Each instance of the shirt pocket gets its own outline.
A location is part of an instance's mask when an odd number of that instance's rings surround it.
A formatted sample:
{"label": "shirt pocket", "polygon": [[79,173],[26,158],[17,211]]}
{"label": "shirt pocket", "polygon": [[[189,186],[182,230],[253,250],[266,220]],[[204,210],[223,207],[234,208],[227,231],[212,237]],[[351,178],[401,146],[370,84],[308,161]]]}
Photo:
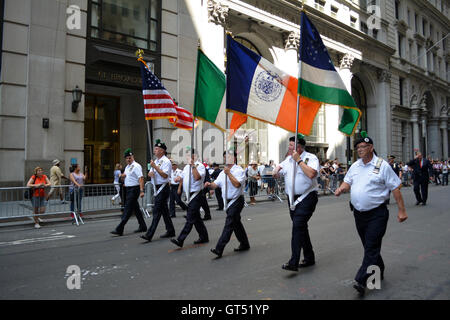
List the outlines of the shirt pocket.
{"label": "shirt pocket", "polygon": [[378,173],[371,172],[369,175],[369,182],[370,184],[383,185],[385,184],[385,182],[383,178],[380,173],[376,174]]}

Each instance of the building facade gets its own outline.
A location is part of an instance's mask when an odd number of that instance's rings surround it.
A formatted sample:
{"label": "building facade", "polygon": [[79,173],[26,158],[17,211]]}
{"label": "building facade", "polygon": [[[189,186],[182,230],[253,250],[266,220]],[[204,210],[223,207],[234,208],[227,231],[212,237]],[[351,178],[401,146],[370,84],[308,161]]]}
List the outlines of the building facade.
{"label": "building facade", "polygon": [[[111,183],[114,164],[122,160],[123,151],[130,146],[135,151],[137,160],[143,165],[150,157],[147,138],[147,124],[144,120],[140,74],[134,51],[144,49],[144,56],[170,93],[182,106],[193,111],[197,47],[199,43],[206,54],[220,69],[225,70],[225,34],[230,31],[235,39],[295,77],[298,73],[297,52],[298,48],[301,1],[291,0],[222,0],[1,0],[0,158],[0,186],[23,185],[38,164],[48,171],[53,159],[59,158],[67,175],[72,162],[86,167],[90,183]],[[403,0],[305,0],[305,10],[321,34],[336,68],[363,114],[358,130],[366,130],[375,142],[375,148],[382,157],[392,154],[405,161],[413,157],[414,150],[420,150],[434,158],[448,158],[450,37],[449,1]],[[236,135],[233,142],[240,152],[239,161],[242,165],[252,160],[266,163],[270,160],[283,161],[287,148],[287,138],[293,133],[255,120],[249,120]],[[307,138],[309,149],[323,159],[337,158],[342,162],[356,158],[351,141],[337,130],[342,110],[336,106],[322,105],[311,133]],[[183,154],[183,144],[190,144],[188,131],[181,133],[164,119],[148,122],[152,138],[164,140],[174,156]],[[196,146],[207,159],[211,153],[220,161],[223,145],[220,132],[209,124],[201,122],[197,130]],[[84,93],[75,111],[72,92],[78,86]]]}

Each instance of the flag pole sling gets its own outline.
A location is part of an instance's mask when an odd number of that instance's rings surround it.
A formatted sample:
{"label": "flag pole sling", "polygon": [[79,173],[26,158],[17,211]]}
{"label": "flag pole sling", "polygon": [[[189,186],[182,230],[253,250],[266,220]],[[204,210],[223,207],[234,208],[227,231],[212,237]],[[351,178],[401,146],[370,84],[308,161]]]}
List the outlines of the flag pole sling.
{"label": "flag pole sling", "polygon": [[[297,150],[298,136],[299,112],[300,98],[301,73],[302,65],[300,57],[301,53],[300,48],[301,44],[302,22],[302,15],[300,15],[300,32],[299,36],[298,57],[298,74],[299,88],[297,96],[297,102],[296,121],[294,141],[294,153]],[[292,185],[291,190],[289,195],[290,209],[295,211],[295,207],[293,207],[295,190],[296,163],[294,159],[293,163],[292,178]]]}

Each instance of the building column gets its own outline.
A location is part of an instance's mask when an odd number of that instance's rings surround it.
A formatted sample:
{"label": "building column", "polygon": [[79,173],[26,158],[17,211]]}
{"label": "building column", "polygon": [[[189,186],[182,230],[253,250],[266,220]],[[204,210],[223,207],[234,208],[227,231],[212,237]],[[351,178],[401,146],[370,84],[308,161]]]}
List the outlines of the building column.
{"label": "building column", "polygon": [[[343,81],[346,88],[350,95],[352,94],[351,83],[353,77],[353,73],[351,72],[351,68],[353,64],[354,60],[354,56],[350,54],[345,54],[340,63],[339,75]],[[339,153],[338,157],[342,163],[346,161],[348,166],[352,165],[351,164],[351,149],[352,151],[351,144],[351,138],[342,136],[342,140],[343,144],[341,144],[342,147],[338,149]],[[341,117],[343,112],[343,108],[339,108],[339,120]]]}
{"label": "building column", "polygon": [[441,139],[443,147],[442,149],[443,153],[442,156],[443,160],[448,159],[449,155],[448,150],[448,123],[447,108],[443,108],[443,111],[441,111],[440,124],[440,125],[442,140]]}
{"label": "building column", "polygon": [[433,118],[428,120],[427,131],[429,135],[428,144],[428,154],[432,156],[433,159],[440,159],[442,156],[441,149],[442,151],[441,144],[441,137],[439,127],[439,119]]}
{"label": "building column", "polygon": [[413,147],[414,151],[420,151],[420,147],[419,128],[419,111],[417,108],[413,108],[411,118],[411,122],[413,126]]}
{"label": "building column", "polygon": [[376,137],[377,137],[374,143],[379,156],[386,158],[389,154],[391,142],[391,123],[390,100],[390,85],[391,73],[387,70],[380,69],[377,73],[378,75],[378,102],[377,106],[378,114],[377,120],[379,124],[378,126],[379,132],[377,132]]}

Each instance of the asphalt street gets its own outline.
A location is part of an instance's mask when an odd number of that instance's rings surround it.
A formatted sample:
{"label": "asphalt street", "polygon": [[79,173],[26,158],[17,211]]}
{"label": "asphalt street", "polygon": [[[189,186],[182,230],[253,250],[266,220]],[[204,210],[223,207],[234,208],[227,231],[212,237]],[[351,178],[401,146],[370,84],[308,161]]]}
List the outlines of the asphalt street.
{"label": "asphalt street", "polygon": [[[165,230],[162,218],[153,241],[147,244],[133,232],[137,227],[137,221],[133,218],[126,224],[124,237],[115,237],[109,233],[119,223],[119,218],[86,219],[85,224],[78,227],[69,223],[43,224],[41,229],[35,230],[31,225],[0,228],[0,299],[188,299],[229,300],[266,299],[283,300],[306,299],[360,299],[352,286],[354,276],[362,261],[363,251],[348,204],[349,194],[337,198],[333,196],[320,197],[316,210],[308,225],[316,257],[316,265],[296,272],[283,271],[280,266],[289,260],[290,254],[291,223],[286,202],[261,202],[242,211],[244,225],[252,248],[246,252],[233,252],[238,243],[234,235],[219,260],[209,250],[214,246],[222,231],[225,213],[212,210],[213,220],[205,222],[211,242],[200,246],[191,244],[199,237],[194,228],[186,240],[184,248],[178,249],[167,239],[158,239]],[[450,214],[449,205],[450,187],[430,186],[427,206],[416,206],[411,186],[402,190],[409,218],[404,224],[397,221],[397,206],[391,197],[389,221],[381,252],[386,265],[385,277],[380,290],[369,290],[364,299],[450,299]],[[71,275],[66,269],[72,265],[80,266],[82,279],[80,289],[68,290],[67,281]],[[178,233],[184,225],[183,212],[178,211],[173,223]],[[147,225],[151,225],[151,219],[146,219]]]}

